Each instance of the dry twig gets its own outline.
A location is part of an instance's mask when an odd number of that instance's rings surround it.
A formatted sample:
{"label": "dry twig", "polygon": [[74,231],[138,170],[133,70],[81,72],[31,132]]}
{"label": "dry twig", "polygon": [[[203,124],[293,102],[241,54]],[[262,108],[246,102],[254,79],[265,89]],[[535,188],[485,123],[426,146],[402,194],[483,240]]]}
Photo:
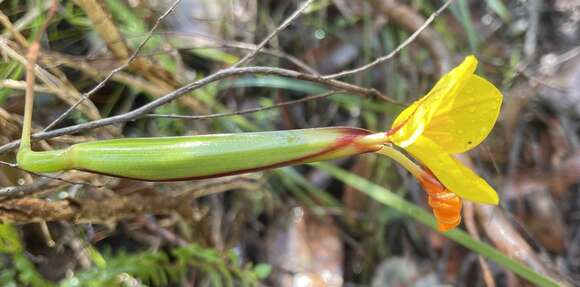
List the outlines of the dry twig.
{"label": "dry twig", "polygon": [[[437,75],[441,76],[447,72],[451,66],[451,56],[448,50],[440,36],[435,30],[428,26],[427,22],[421,14],[407,5],[396,0],[375,0],[371,2],[377,9],[387,16],[390,20],[410,33],[416,33],[422,30],[422,32],[417,34],[417,41],[428,50],[435,65]],[[444,4],[440,10],[445,9]],[[435,20],[434,13],[431,17]],[[404,45],[405,43],[400,44]]]}
{"label": "dry twig", "polygon": [[304,11],[314,0],[308,0],[299,8],[276,28],[273,32],[264,39],[254,50],[239,61],[231,66],[231,68],[235,68],[240,66],[251,60],[265,45],[281,31],[286,28],[289,24],[302,14]]}
{"label": "dry twig", "polygon": [[[186,38],[189,45],[185,46],[176,45],[175,49],[193,49],[216,48],[229,48],[249,50],[254,50],[259,49],[257,45],[249,43],[234,41],[230,41],[218,39],[203,35],[179,35],[179,34],[174,37],[181,37]],[[269,55],[283,59],[302,69],[306,72],[315,75],[319,75],[317,70],[296,57],[293,56],[283,51],[276,49],[271,49],[263,48],[258,51],[264,54]],[[175,34],[169,31],[168,35]],[[195,44],[190,44],[193,40]]]}
{"label": "dry twig", "polygon": [[[80,93],[76,90],[67,85],[57,77],[38,65],[35,65],[34,70],[40,81],[63,101],[72,106],[80,97]],[[27,64],[26,57],[22,55],[11,47],[8,40],[0,37],[0,50],[6,53],[10,57],[16,60],[26,67]],[[92,120],[100,119],[100,115],[98,110],[91,101],[82,103],[79,109],[86,117]]]}
{"label": "dry twig", "polygon": [[294,105],[305,102],[310,101],[317,100],[331,96],[341,92],[339,91],[330,91],[328,92],[311,96],[309,96],[296,100],[281,102],[270,106],[257,108],[248,109],[234,112],[222,113],[217,113],[208,115],[192,116],[185,115],[163,114],[147,114],[143,117],[148,118],[163,118],[186,119],[190,120],[209,119],[230,116],[248,114],[267,110]]}
{"label": "dry twig", "polygon": [[[202,79],[196,81],[178,89],[143,106],[127,113],[106,118],[50,131],[36,133],[32,136],[33,140],[37,140],[51,138],[63,135],[72,134],[95,128],[134,120],[152,112],[153,110],[195,90],[214,82],[228,77],[249,74],[264,74],[297,79],[313,82],[325,85],[337,90],[342,90],[367,96],[375,96],[393,102],[391,99],[385,96],[376,89],[370,89],[332,79],[327,79],[308,74],[301,73],[296,71],[272,67],[247,67],[243,68],[230,68],[219,71]],[[17,140],[0,147],[0,154],[15,149],[21,141]]]}
{"label": "dry twig", "polygon": [[367,70],[375,66],[383,63],[393,57],[415,40],[437,17],[440,14],[454,1],[452,0],[448,0],[424,22],[422,26],[421,26],[402,43],[387,55],[380,57],[376,59],[372,62],[360,67],[350,70],[344,71],[334,74],[326,75],[322,78],[329,79],[334,79],[339,78],[350,75],[356,74]]}
{"label": "dry twig", "polygon": [[[114,69],[101,81],[92,89],[88,92],[81,95],[80,99],[71,106],[68,110],[63,113],[56,119],[43,129],[43,131],[48,131],[65,118],[73,111],[83,102],[90,97],[99,90],[117,73],[123,70],[132,64],[135,60],[142,49],[152,36],[154,31],[158,28],[159,24],[174,10],[181,0],[176,0],[169,8],[168,10],[157,19],[154,25],[149,32],[146,37],[139,45],[135,51],[129,56],[124,64]],[[96,3],[95,1],[84,1],[80,0],[79,3]],[[116,26],[113,30],[117,31]],[[106,15],[100,15],[106,18]],[[101,8],[96,10],[101,11]],[[122,43],[121,41],[116,43]],[[120,49],[125,50],[122,48],[118,48]],[[120,34],[118,36],[120,39]],[[117,47],[118,45],[113,46]],[[89,4],[82,4],[87,5]],[[116,51],[117,49],[113,50]]]}

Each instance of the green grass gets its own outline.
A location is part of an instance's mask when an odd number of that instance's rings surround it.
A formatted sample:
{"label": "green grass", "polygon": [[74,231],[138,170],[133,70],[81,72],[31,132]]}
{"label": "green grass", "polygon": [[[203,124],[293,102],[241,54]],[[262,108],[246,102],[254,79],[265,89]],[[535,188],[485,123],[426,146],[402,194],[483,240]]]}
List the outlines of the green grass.
{"label": "green grass", "polygon": [[[437,230],[436,222],[433,216],[423,209],[385,188],[375,184],[359,176],[327,163],[318,163],[312,165],[330,174],[337,179],[367,195],[377,201],[396,210],[433,229]],[[532,283],[539,286],[560,286],[557,282],[551,278],[534,271],[527,266],[505,255],[500,251],[488,244],[475,239],[461,229],[457,228],[446,232],[443,235],[484,257],[513,272]]]}

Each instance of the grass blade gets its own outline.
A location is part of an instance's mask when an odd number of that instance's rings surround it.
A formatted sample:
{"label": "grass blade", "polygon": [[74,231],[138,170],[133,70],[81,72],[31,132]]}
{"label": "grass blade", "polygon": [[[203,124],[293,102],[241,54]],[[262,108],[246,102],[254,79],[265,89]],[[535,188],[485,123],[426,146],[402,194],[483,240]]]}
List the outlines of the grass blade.
{"label": "grass blade", "polygon": [[[392,208],[426,225],[435,230],[437,230],[436,222],[433,216],[428,212],[387,189],[371,182],[363,178],[328,163],[316,163],[314,166],[330,174],[344,183],[362,192],[375,200]],[[508,257],[492,246],[488,244],[475,239],[462,230],[456,228],[447,232],[443,233],[443,235],[471,250],[491,260],[501,266],[519,275],[535,285],[542,286],[561,286],[551,278],[534,271],[527,266],[515,260]]]}

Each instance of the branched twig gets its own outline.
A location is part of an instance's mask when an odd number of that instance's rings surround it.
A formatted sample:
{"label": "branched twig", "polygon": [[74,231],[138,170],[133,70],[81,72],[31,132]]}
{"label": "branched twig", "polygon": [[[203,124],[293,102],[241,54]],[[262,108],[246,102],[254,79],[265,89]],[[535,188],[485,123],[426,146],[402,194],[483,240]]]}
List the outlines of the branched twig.
{"label": "branched twig", "polygon": [[268,110],[288,106],[297,104],[309,101],[316,100],[328,97],[341,92],[342,91],[330,91],[328,92],[312,96],[308,96],[301,99],[289,101],[282,102],[277,104],[265,107],[255,108],[238,111],[234,112],[222,113],[217,113],[208,115],[192,116],[186,115],[164,114],[148,114],[143,117],[150,118],[163,118],[186,119],[190,120],[209,119],[230,116],[248,114]]}
{"label": "branched twig", "polygon": [[[399,0],[374,0],[370,1],[375,9],[381,14],[386,16],[393,23],[412,34],[421,28],[425,23],[426,19],[419,12],[403,2]],[[416,41],[428,50],[431,60],[435,64],[436,70],[436,76],[442,76],[451,68],[451,55],[438,33],[430,27],[426,27],[417,37]]]}
{"label": "branched twig", "polygon": [[231,66],[231,68],[235,68],[240,66],[251,60],[267,43],[281,31],[287,27],[291,22],[301,15],[304,11],[314,0],[308,0],[298,9],[291,15],[281,24],[257,46],[254,50],[239,61]]}
{"label": "branched twig", "polygon": [[[62,65],[82,72],[93,78],[103,79],[109,74],[94,67],[93,62],[88,62],[85,57],[78,57],[52,52],[45,52],[39,59],[44,65]],[[135,89],[149,94],[155,97],[159,97],[165,94],[166,92],[163,88],[138,76],[121,71],[112,76],[111,80],[130,86]]]}
{"label": "branched twig", "polygon": [[80,99],[76,103],[69,107],[69,109],[63,113],[56,119],[43,129],[43,133],[49,130],[59,123],[65,118],[73,111],[83,102],[90,97],[99,90],[117,73],[128,67],[137,57],[141,50],[149,40],[162,21],[174,10],[181,0],[176,0],[169,8],[166,12],[157,19],[154,25],[148,33],[146,37],[139,45],[127,60],[126,63],[116,68],[109,73],[100,83],[87,93],[82,94]]}
{"label": "branched twig", "polygon": [[[51,138],[63,135],[72,134],[99,127],[130,121],[152,112],[153,110],[195,90],[214,82],[228,77],[249,74],[265,74],[308,81],[326,85],[336,90],[340,90],[368,96],[375,96],[388,101],[395,102],[375,89],[365,88],[336,80],[328,79],[281,68],[269,67],[246,67],[244,68],[230,68],[222,70],[180,88],[141,107],[124,114],[89,122],[50,131],[36,133],[31,137],[35,140]],[[13,149],[19,145],[19,141],[14,141],[0,147],[0,154]]]}
{"label": "branched twig", "polygon": [[[179,39],[183,38],[187,39],[188,45],[175,45],[174,48],[181,50],[213,48],[230,48],[248,50],[256,50],[258,45],[250,43],[218,39],[202,33],[187,33],[172,31],[164,31],[154,33],[157,35],[171,36]],[[311,74],[315,75],[319,75],[318,71],[301,60],[281,50],[275,49],[262,48],[258,52],[265,54],[284,59]],[[73,56],[67,55],[68,60],[78,62],[88,61],[114,60],[113,57],[100,56],[96,57]],[[148,57],[168,53],[167,49],[162,48],[158,50],[140,54],[141,57]],[[54,51],[51,55],[55,55]]]}
{"label": "branched twig", "polygon": [[[375,96],[388,101],[393,102],[394,101],[375,89],[370,89],[347,83],[314,75],[301,73],[296,71],[279,68],[269,67],[255,67],[237,68],[235,66],[222,70],[182,87],[139,108],[124,114],[59,129],[50,131],[44,131],[33,135],[33,140],[45,139],[63,135],[71,134],[95,128],[134,120],[146,114],[150,113],[155,109],[176,99],[194,90],[198,89],[211,83],[228,77],[249,74],[266,74],[309,81],[326,85],[336,90],[340,90],[370,96]],[[273,37],[293,20],[300,15],[303,11],[313,0],[308,1],[287,19],[249,55],[255,54]],[[0,153],[2,153],[15,148],[19,145],[19,141],[14,141],[0,147]],[[171,12],[175,4],[163,15],[158,20],[156,24]],[[236,64],[240,65],[249,60],[252,56],[248,56],[243,59]]]}
{"label": "branched twig", "polygon": [[[318,71],[298,58],[279,50],[269,49],[262,48],[259,52],[286,60],[307,72],[314,75],[320,75]],[[221,46],[242,49],[247,49],[251,50],[257,48],[254,45],[241,42],[228,42],[224,41]]]}
{"label": "branched twig", "polygon": [[439,15],[454,1],[452,0],[448,0],[424,22],[422,26],[418,29],[402,43],[387,55],[380,57],[376,59],[372,62],[360,67],[350,70],[344,71],[334,74],[326,75],[322,78],[329,79],[334,79],[362,72],[382,63],[390,59],[415,40],[435,19]]}

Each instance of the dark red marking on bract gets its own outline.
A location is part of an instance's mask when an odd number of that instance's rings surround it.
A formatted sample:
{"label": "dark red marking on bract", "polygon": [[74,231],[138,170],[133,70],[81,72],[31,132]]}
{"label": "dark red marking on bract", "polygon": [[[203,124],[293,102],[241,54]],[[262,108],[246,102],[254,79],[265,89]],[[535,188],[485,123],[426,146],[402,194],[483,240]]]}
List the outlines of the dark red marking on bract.
{"label": "dark red marking on bract", "polygon": [[386,132],[386,136],[388,136],[392,135],[402,128],[415,114],[422,105],[425,100],[430,96],[429,92],[424,98],[418,100],[422,102],[420,102],[415,109],[402,123],[397,126],[392,128]]}
{"label": "dark red marking on bract", "polygon": [[385,136],[390,136],[397,132],[399,130],[409,121],[410,117],[397,126],[393,128],[392,128],[385,133],[387,135]]}
{"label": "dark red marking on bract", "polygon": [[318,152],[298,158],[277,163],[253,168],[231,171],[222,173],[203,176],[198,176],[181,178],[161,179],[145,179],[122,176],[95,171],[84,169],[77,169],[77,170],[121,178],[144,181],[155,182],[168,182],[177,181],[196,180],[222,177],[246,173],[254,172],[302,163],[311,158],[322,156],[329,153],[352,144],[363,153],[372,152],[381,148],[379,146],[374,150],[368,146],[358,144],[354,141],[359,137],[371,134],[371,131],[358,128],[338,127],[333,129],[338,130],[345,133],[345,135],[337,140],[335,144]]}

